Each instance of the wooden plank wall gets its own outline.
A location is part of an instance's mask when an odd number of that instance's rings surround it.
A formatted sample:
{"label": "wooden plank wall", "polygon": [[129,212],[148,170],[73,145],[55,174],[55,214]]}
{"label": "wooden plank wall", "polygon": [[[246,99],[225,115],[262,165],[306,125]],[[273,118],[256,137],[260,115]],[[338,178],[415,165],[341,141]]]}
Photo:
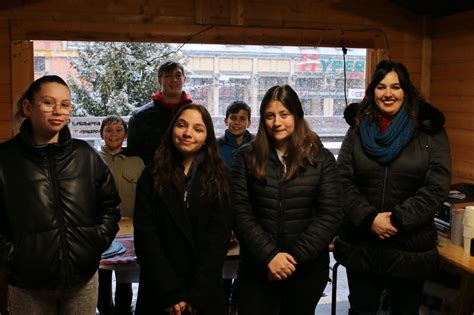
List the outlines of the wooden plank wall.
{"label": "wooden plank wall", "polygon": [[472,23],[474,19],[474,11],[437,19],[433,21],[433,36],[431,90],[431,101],[445,113],[447,120],[447,130],[450,142],[453,165],[452,183],[465,182],[474,183],[474,36],[474,27]]}
{"label": "wooden plank wall", "polygon": [[0,103],[0,142],[10,138],[12,134],[12,126],[11,122],[12,118],[12,103],[11,86],[12,86],[11,79],[11,58],[9,30],[8,20],[0,20],[0,96],[1,94]]}
{"label": "wooden plank wall", "polygon": [[[12,126],[11,120],[12,116],[11,103],[11,77],[10,46],[10,42],[8,21],[0,20],[0,143],[8,139],[13,135],[11,130]],[[8,314],[7,307],[7,290],[8,286],[3,273],[0,273],[0,314]]]}
{"label": "wooden plank wall", "polygon": [[[26,40],[12,40],[10,48],[11,54],[11,80],[12,84],[11,88],[12,102],[12,114],[14,115],[17,110],[16,102],[23,92],[34,79],[34,67],[32,67],[34,60],[33,45],[32,41]],[[14,119],[12,125],[12,133],[14,134],[18,131],[19,125],[19,121]]]}
{"label": "wooden plank wall", "polygon": [[[426,75],[430,62],[430,46],[426,44],[427,21],[388,0],[200,0],[151,1],[145,0],[102,1],[90,0],[49,0],[33,1],[11,0],[0,5],[0,25],[10,26],[9,33],[2,32],[6,50],[8,42],[41,39],[46,40],[149,41],[153,42],[243,44],[320,46],[372,48],[368,62],[370,72],[380,59],[390,58],[404,63],[408,68],[416,86],[429,92],[429,79]],[[9,119],[11,104],[2,104],[0,110],[0,119]],[[12,66],[7,64],[5,69],[11,72]]]}

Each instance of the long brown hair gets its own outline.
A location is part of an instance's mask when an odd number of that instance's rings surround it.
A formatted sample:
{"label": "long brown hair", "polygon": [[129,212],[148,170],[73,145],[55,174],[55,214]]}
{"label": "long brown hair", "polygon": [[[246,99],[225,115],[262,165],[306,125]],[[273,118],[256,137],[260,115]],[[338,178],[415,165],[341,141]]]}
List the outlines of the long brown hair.
{"label": "long brown hair", "polygon": [[377,86],[385,77],[389,73],[393,71],[397,74],[401,88],[405,94],[405,102],[404,106],[408,106],[407,110],[411,119],[417,124],[416,115],[416,107],[419,101],[423,100],[422,96],[411,82],[407,68],[402,63],[386,60],[382,60],[377,66],[367,87],[364,98],[360,104],[359,111],[356,120],[356,124],[359,125],[360,121],[363,116],[367,117],[372,121],[379,121],[381,117],[380,109],[377,107],[375,99],[375,90]]}
{"label": "long brown hair", "polygon": [[286,172],[281,181],[287,181],[293,178],[299,172],[304,170],[304,160],[314,166],[316,163],[316,156],[321,146],[321,142],[317,134],[310,129],[304,117],[302,105],[295,91],[289,85],[273,86],[268,90],[263,98],[260,108],[260,118],[258,131],[252,144],[254,153],[250,161],[250,169],[254,176],[260,181],[265,182],[265,167],[270,155],[270,151],[273,150],[272,138],[267,132],[265,126],[265,111],[268,105],[274,101],[280,101],[295,118],[295,129],[289,139],[286,159],[287,163]]}
{"label": "long brown hair", "polygon": [[213,199],[217,197],[218,201],[228,197],[230,189],[227,176],[227,170],[223,161],[220,156],[211,116],[204,106],[196,104],[188,104],[183,106],[178,110],[173,119],[162,140],[161,144],[154,157],[154,162],[153,173],[155,181],[155,186],[158,192],[165,192],[168,187],[172,186],[180,195],[184,194],[185,178],[182,165],[183,157],[179,151],[174,146],[172,139],[173,130],[177,120],[185,110],[194,110],[200,113],[207,130],[207,136],[204,144],[196,156],[199,160],[199,166],[202,172],[197,180],[200,180],[201,186],[201,195]]}

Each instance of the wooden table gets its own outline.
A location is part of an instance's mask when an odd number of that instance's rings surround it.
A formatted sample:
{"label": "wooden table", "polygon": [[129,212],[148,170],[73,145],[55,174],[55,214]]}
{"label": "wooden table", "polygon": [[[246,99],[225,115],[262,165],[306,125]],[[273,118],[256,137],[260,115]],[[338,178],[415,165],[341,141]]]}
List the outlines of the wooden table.
{"label": "wooden table", "polygon": [[[117,283],[139,283],[139,266],[136,260],[132,261],[129,261],[125,263],[113,264],[105,264],[103,260],[98,268],[102,269],[111,270],[115,271],[115,275]],[[133,220],[127,217],[123,217],[119,222],[119,230],[116,237],[120,237],[133,236]],[[113,257],[109,259],[115,259]]]}
{"label": "wooden table", "polygon": [[473,314],[474,310],[474,258],[468,254],[464,253],[464,250],[462,246],[458,246],[451,243],[450,239],[440,236],[439,237],[438,249],[441,259],[462,270],[463,275],[461,285],[459,289],[459,294],[451,314],[455,315],[462,314]]}
{"label": "wooden table", "polygon": [[455,245],[451,243],[450,239],[445,237],[439,236],[438,250],[441,258],[446,261],[455,266],[467,272],[467,273],[474,274],[474,257],[469,255],[465,253],[462,246]]}
{"label": "wooden table", "polygon": [[119,231],[116,236],[120,236],[133,235],[133,222],[132,218],[126,217],[122,217],[122,218],[119,222]]}

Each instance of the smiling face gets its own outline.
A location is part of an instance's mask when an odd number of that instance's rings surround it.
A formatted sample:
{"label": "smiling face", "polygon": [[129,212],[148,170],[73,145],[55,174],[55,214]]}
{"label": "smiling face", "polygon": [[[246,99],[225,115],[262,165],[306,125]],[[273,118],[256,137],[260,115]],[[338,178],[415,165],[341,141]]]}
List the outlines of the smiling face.
{"label": "smiling face", "polygon": [[238,137],[243,136],[246,130],[250,125],[250,121],[248,116],[248,112],[242,109],[237,112],[233,113],[230,113],[229,117],[225,119],[225,123],[229,130],[232,134],[234,137]]}
{"label": "smiling face", "polygon": [[284,153],[285,153],[288,145],[288,142],[295,129],[295,118],[293,114],[286,108],[282,102],[276,100],[270,102],[266,107],[264,113],[264,120],[265,128],[267,133],[272,139],[277,149]]}
{"label": "smiling face", "polygon": [[383,80],[379,82],[379,83],[375,88],[374,95],[375,93],[375,101],[378,108],[379,108],[383,115],[389,116],[393,116],[399,111],[403,104],[405,97],[405,93],[401,87],[397,73],[393,71],[387,73]]}
{"label": "smiling face", "polygon": [[123,142],[126,137],[126,133],[124,125],[121,121],[113,121],[104,126],[101,136],[109,150],[110,150],[111,154],[116,154],[121,151]]}
{"label": "smiling face", "polygon": [[172,98],[170,99],[177,98],[181,98],[182,91],[185,80],[185,76],[181,68],[175,66],[175,68],[162,74],[159,79],[159,82],[161,86],[161,90],[165,98]]}
{"label": "smiling face", "polygon": [[42,84],[40,90],[34,94],[32,102],[25,100],[23,103],[23,111],[25,116],[31,120],[33,131],[33,137],[37,145],[56,142],[58,141],[59,132],[69,121],[69,116],[72,110],[71,97],[68,87],[58,83],[51,82]]}
{"label": "smiling face", "polygon": [[173,127],[172,138],[173,144],[179,152],[183,155],[185,160],[192,160],[205,143],[207,136],[207,129],[200,112],[193,109],[185,109],[177,119]]}

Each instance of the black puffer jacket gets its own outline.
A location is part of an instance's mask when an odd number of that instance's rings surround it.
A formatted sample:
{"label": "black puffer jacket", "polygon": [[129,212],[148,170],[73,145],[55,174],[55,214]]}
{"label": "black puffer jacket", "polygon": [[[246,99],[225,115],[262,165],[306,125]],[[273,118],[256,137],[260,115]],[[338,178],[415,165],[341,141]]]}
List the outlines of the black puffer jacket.
{"label": "black puffer jacket", "polygon": [[85,282],[92,277],[97,270],[101,254],[111,243],[118,229],[119,212],[118,207],[120,200],[117,193],[112,175],[100,156],[84,141],[72,139],[67,125],[60,132],[58,143],[38,146],[33,141],[30,121],[26,120],[22,125],[20,133],[10,140],[0,144],[0,270],[6,273],[10,284],[23,288],[36,289],[56,289],[65,288]]}
{"label": "black puffer jacket", "polygon": [[235,231],[241,246],[241,263],[260,267],[264,270],[273,257],[279,252],[287,252],[295,258],[300,269],[320,258],[327,259],[329,245],[337,231],[343,216],[342,208],[340,203],[341,193],[341,187],[334,157],[327,149],[321,148],[318,154],[315,167],[305,163],[305,170],[289,181],[284,183],[280,181],[283,175],[283,166],[273,149],[266,167],[266,185],[260,182],[250,173],[249,164],[250,157],[253,153],[253,143],[241,148],[236,155],[232,170],[233,198],[233,207],[235,218]]}
{"label": "black puffer jacket", "polygon": [[[381,165],[366,155],[362,145],[358,127],[354,126],[355,104],[346,109],[346,121],[351,124],[343,142],[338,158],[338,168],[343,179],[344,191],[345,222],[336,241],[335,254],[336,259],[348,268],[357,271],[365,271],[394,276],[428,276],[436,270],[438,261],[436,244],[437,236],[433,221],[435,212],[441,207],[446,198],[450,183],[450,154],[447,136],[443,127],[444,115],[429,104],[423,102],[419,104],[417,116],[419,127],[412,139],[396,158],[387,165]],[[371,232],[370,226],[379,212],[392,212],[392,223],[400,232],[385,240],[381,240]]]}
{"label": "black puffer jacket", "polygon": [[[127,154],[140,156],[146,165],[153,161],[154,154],[161,142],[162,137],[169,126],[176,111],[169,108],[163,105],[160,100],[154,99],[149,103],[135,110],[129,120],[127,143]],[[193,101],[189,98],[185,98],[181,105],[187,104]]]}

